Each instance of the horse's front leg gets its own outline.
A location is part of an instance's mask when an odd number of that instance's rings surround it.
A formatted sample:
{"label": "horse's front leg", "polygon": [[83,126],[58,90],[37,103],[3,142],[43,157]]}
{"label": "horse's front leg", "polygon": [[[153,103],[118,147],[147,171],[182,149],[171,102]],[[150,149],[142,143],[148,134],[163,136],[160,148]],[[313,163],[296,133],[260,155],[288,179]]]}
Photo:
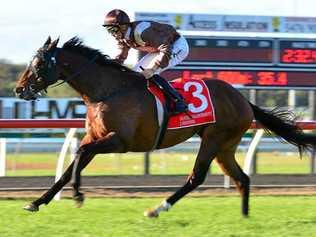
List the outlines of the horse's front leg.
{"label": "horse's front leg", "polygon": [[76,201],[76,204],[79,208],[83,203],[84,199],[84,195],[80,192],[81,178],[81,174],[82,168],[85,163],[86,158],[90,159],[97,154],[106,153],[125,152],[125,146],[117,134],[112,132],[106,136],[93,142],[84,145],[79,148],[77,155],[74,161],[74,166],[72,172],[71,184],[72,184],[74,190],[73,195],[74,200]]}
{"label": "horse's front leg", "polygon": [[76,202],[77,207],[81,207],[83,203],[84,199],[84,195],[78,191],[80,187],[81,181],[81,176],[80,174],[83,169],[85,165],[84,166],[86,160],[92,160],[96,153],[90,153],[86,151],[86,145],[82,146],[81,146],[77,152],[76,158],[74,160],[71,178],[71,184],[73,187],[73,197]]}
{"label": "horse's front leg", "polygon": [[[34,212],[39,210],[39,206],[43,204],[47,205],[60,190],[70,181],[74,164],[74,160],[68,167],[59,180],[46,192],[40,197],[24,207],[25,210]],[[81,165],[81,168],[84,168],[92,160],[93,156],[89,157],[86,157]],[[81,140],[81,145],[92,142],[91,141],[91,139],[89,135],[87,135]]]}

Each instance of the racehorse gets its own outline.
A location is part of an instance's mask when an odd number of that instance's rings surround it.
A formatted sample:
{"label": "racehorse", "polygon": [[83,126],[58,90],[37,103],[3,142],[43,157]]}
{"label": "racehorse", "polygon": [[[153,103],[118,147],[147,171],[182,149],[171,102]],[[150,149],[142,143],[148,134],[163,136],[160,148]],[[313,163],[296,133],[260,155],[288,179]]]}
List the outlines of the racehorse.
{"label": "racehorse", "polygon": [[[57,47],[58,39],[53,41],[49,37],[33,58],[17,82],[15,92],[18,97],[25,100],[35,100],[51,85],[66,82],[80,94],[87,108],[86,121],[86,133],[82,140],[74,160],[66,170],[61,178],[45,193],[40,197],[23,208],[29,211],[38,211],[40,205],[49,203],[58,191],[70,181],[73,188],[73,198],[78,206],[83,205],[84,195],[80,191],[81,171],[86,167],[96,154],[105,153],[146,152],[152,150],[159,127],[156,117],[157,113],[154,96],[147,90],[147,84],[145,78],[139,73],[133,71],[111,59],[99,51],[86,46],[79,38],[75,37],[66,42],[61,48]],[[156,207],[144,213],[149,217],[157,217],[161,211],[166,211],[183,197],[203,183],[211,163],[215,158],[225,174],[233,179],[241,195],[242,214],[247,217],[249,208],[249,190],[250,182],[249,178],[242,170],[235,159],[236,149],[243,135],[250,127],[254,118],[261,123],[264,128],[276,134],[277,137],[297,146],[300,152],[314,148],[316,141],[316,136],[302,132],[295,124],[295,117],[292,112],[279,108],[270,111],[262,109],[251,103],[241,95],[239,91],[230,85],[220,80],[208,80],[204,82],[212,96],[216,117],[216,122],[173,130],[167,130],[158,149],[165,148],[178,144],[197,134],[202,140],[192,172],[182,187]]]}

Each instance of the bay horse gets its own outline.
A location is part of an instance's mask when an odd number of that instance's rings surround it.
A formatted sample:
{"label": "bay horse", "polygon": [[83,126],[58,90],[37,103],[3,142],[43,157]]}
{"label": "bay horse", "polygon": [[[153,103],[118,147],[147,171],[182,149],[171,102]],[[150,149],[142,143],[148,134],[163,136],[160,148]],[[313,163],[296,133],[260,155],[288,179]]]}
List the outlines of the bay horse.
{"label": "bay horse", "polygon": [[[79,38],[75,37],[66,42],[61,48],[57,47],[58,39],[53,41],[49,37],[33,58],[16,83],[15,93],[20,98],[26,100],[35,100],[51,85],[55,84],[59,81],[67,83],[80,94],[87,108],[86,121],[86,133],[82,140],[74,160],[66,170],[61,178],[46,192],[39,198],[23,208],[29,211],[38,211],[40,205],[49,203],[58,191],[70,181],[73,188],[73,198],[78,206],[83,205],[84,195],[80,191],[81,171],[86,167],[96,154],[104,153],[149,152],[153,146],[159,126],[156,118],[157,112],[154,98],[148,90],[145,78],[139,73],[133,71],[111,59],[98,50],[85,46]],[[235,159],[236,148],[254,119],[258,121],[268,130],[275,133],[277,137],[297,146],[300,152],[314,147],[316,143],[316,136],[302,132],[295,124],[295,118],[291,112],[279,108],[270,111],[262,109],[251,103],[241,95],[239,91],[227,83],[220,80],[207,80],[205,82],[211,94],[216,116],[216,123],[211,123],[190,127],[172,130],[167,130],[158,149],[166,148],[182,142],[196,134],[201,138],[201,143],[192,172],[182,187],[156,207],[145,212],[148,217],[157,217],[161,211],[167,211],[180,199],[203,183],[211,163],[215,158],[225,174],[233,179],[241,195],[241,209],[244,216],[248,216],[249,204],[249,191],[250,182],[249,178],[242,170]]]}

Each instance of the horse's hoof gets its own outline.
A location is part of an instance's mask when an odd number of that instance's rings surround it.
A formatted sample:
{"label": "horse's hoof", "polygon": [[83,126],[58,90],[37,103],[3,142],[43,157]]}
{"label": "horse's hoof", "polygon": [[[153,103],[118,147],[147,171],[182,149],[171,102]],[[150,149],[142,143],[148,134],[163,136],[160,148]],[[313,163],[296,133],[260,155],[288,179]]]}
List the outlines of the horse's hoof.
{"label": "horse's hoof", "polygon": [[84,194],[80,194],[78,195],[73,197],[73,198],[75,202],[76,207],[78,208],[82,207],[83,203],[85,198],[84,199]]}
{"label": "horse's hoof", "polygon": [[144,216],[151,218],[155,218],[159,217],[159,212],[158,214],[157,210],[148,209],[150,210],[146,210],[144,213]]}
{"label": "horse's hoof", "polygon": [[32,203],[29,204],[23,207],[24,210],[32,212],[36,212],[39,211],[39,207],[36,205]]}

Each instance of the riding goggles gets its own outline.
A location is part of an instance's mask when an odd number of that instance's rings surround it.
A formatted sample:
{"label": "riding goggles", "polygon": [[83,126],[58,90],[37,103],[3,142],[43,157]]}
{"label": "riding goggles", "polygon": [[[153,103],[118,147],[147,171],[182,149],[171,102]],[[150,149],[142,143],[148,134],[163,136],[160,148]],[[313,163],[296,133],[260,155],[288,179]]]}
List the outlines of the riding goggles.
{"label": "riding goggles", "polygon": [[121,29],[117,26],[104,26],[109,33],[111,34],[115,34],[119,32],[120,30]]}

